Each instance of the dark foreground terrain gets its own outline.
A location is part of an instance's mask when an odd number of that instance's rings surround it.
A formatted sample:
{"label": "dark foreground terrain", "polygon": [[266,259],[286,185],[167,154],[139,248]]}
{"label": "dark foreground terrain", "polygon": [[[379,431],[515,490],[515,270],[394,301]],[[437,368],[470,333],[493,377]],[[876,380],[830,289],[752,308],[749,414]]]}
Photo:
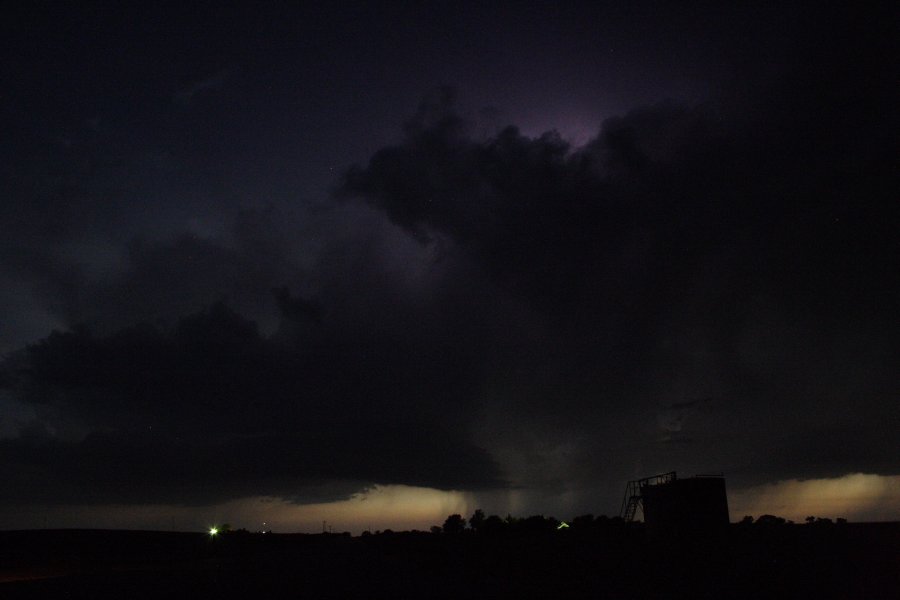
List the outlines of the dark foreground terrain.
{"label": "dark foreground terrain", "polygon": [[0,531],[0,598],[12,600],[22,598],[458,598],[473,597],[556,598],[900,598],[900,523],[875,524],[749,526],[732,525],[728,531],[714,538],[673,540],[648,537],[640,526],[620,524],[602,529],[548,531],[493,535],[473,534],[389,533],[353,538],[348,535],[294,535],[231,533],[213,538],[203,533],[180,533],[86,530]]}

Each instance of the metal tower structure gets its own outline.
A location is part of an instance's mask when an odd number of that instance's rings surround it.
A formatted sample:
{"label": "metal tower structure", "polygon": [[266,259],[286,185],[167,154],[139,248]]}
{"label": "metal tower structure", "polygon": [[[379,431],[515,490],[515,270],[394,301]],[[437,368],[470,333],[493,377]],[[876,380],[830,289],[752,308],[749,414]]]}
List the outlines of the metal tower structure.
{"label": "metal tower structure", "polygon": [[642,496],[644,487],[670,483],[677,479],[676,471],[655,475],[650,477],[629,481],[627,485],[620,512],[621,518],[627,522],[632,522],[636,515],[638,508],[642,507]]}

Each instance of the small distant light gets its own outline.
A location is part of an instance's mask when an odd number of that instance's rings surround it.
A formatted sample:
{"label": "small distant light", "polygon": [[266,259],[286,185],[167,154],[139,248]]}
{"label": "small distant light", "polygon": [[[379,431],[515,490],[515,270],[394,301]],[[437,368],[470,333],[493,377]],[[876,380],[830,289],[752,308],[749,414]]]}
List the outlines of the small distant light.
{"label": "small distant light", "polygon": [[209,529],[209,535],[212,536],[216,536],[218,533],[218,529],[215,527],[213,527]]}
{"label": "small distant light", "polygon": [[563,521],[558,525],[557,530],[566,529],[570,527],[567,523]]}

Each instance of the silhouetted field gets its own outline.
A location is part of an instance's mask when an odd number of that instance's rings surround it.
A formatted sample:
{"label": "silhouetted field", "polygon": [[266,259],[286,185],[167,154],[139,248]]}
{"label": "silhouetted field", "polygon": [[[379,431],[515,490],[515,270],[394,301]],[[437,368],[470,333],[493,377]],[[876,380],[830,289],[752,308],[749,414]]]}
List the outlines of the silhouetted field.
{"label": "silhouetted field", "polygon": [[214,538],[202,533],[183,533],[83,530],[14,531],[0,533],[0,598],[465,598],[488,597],[549,598],[900,598],[900,523],[832,525],[733,525],[722,535],[705,539],[653,539],[638,525],[618,524],[604,528],[561,531],[439,534],[415,532],[391,533],[352,538],[348,535],[296,535],[231,533]]}

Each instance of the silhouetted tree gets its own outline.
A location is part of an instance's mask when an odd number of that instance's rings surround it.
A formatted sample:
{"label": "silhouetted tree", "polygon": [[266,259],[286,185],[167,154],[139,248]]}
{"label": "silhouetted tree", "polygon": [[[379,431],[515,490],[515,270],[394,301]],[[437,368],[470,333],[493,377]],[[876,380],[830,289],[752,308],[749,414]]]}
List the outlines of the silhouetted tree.
{"label": "silhouetted tree", "polygon": [[594,522],[594,518],[592,514],[585,514],[573,518],[570,524],[573,528],[578,529],[587,529],[593,526]]}
{"label": "silhouetted tree", "polygon": [[462,516],[458,514],[451,514],[445,521],[443,525],[443,532],[449,534],[457,534],[461,533],[465,530],[466,522]]}
{"label": "silhouetted tree", "polygon": [[532,515],[523,520],[518,523],[518,527],[523,531],[534,532],[543,532],[555,530],[559,523],[559,521],[552,517],[545,517],[542,515]]}
{"label": "silhouetted tree", "polygon": [[485,515],[484,511],[480,509],[476,509],[472,516],[469,520],[469,527],[475,531],[480,532],[482,526],[485,520]]}
{"label": "silhouetted tree", "polygon": [[484,521],[481,526],[481,532],[487,535],[496,534],[502,532],[507,526],[505,522],[497,515],[489,515]]}
{"label": "silhouetted tree", "polygon": [[757,526],[767,527],[785,525],[787,521],[783,518],[772,515],[766,514],[757,518],[755,524]]}

